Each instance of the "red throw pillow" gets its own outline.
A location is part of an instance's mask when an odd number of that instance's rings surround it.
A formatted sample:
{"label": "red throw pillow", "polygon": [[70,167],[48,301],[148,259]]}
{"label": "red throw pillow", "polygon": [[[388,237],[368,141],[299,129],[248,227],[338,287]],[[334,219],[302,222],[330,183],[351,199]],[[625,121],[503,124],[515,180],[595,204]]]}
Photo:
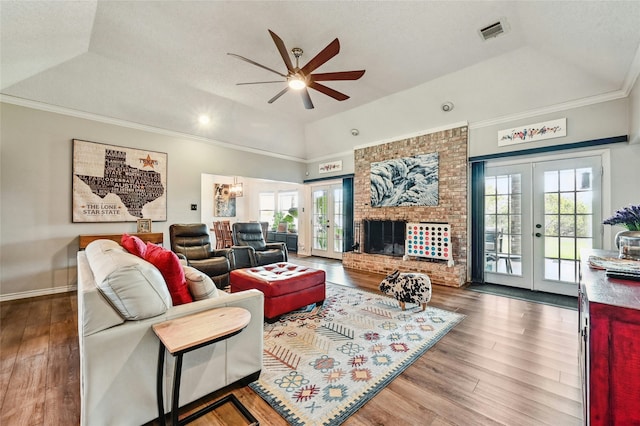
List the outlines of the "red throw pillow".
{"label": "red throw pillow", "polygon": [[146,252],[144,259],[154,265],[161,273],[164,278],[171,296],[172,300],[174,306],[192,302],[193,298],[189,292],[183,269],[176,254],[153,243],[147,243]]}
{"label": "red throw pillow", "polygon": [[122,235],[121,244],[128,252],[144,259],[146,251],[146,243],[142,241],[139,237],[130,235],[126,233]]}

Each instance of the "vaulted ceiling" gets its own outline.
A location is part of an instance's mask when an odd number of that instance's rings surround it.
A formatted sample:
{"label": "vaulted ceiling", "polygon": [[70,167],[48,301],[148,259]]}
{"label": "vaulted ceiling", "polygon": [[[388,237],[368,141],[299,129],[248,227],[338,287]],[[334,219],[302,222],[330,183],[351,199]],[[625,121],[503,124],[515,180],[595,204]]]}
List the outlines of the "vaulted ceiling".
{"label": "vaulted ceiling", "polygon": [[[640,71],[640,1],[311,1],[285,2],[249,1],[0,1],[0,91],[9,102],[33,102],[167,130],[242,147],[306,160],[351,148],[356,142],[350,135],[341,140],[324,128],[349,132],[354,123],[364,126],[372,111],[388,111],[388,116],[422,114],[420,125],[424,129],[460,120],[474,122],[609,94],[627,95]],[[288,49],[299,47],[305,51],[299,63],[303,65],[337,37],[341,43],[340,53],[316,70],[322,72],[366,69],[360,80],[328,82],[324,84],[351,97],[341,102],[310,89],[315,109],[305,109],[299,95],[290,91],[270,105],[267,101],[285,87],[285,82],[242,86],[235,83],[280,79],[276,74],[226,54],[234,53],[286,74],[286,68],[267,29],[279,34]],[[484,41],[478,30],[501,20],[506,29],[504,35]],[[450,115],[443,115],[439,105],[449,100],[456,106]],[[206,127],[196,121],[199,114],[208,114],[212,120]]]}

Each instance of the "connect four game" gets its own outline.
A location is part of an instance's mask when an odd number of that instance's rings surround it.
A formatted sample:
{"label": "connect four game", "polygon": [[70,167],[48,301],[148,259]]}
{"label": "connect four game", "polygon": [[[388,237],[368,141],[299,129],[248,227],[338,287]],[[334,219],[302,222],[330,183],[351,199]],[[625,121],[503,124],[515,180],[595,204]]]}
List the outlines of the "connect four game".
{"label": "connect four game", "polygon": [[405,254],[411,256],[423,257],[435,259],[448,260],[452,260],[452,255],[451,234],[450,225],[446,223],[407,223],[406,227]]}

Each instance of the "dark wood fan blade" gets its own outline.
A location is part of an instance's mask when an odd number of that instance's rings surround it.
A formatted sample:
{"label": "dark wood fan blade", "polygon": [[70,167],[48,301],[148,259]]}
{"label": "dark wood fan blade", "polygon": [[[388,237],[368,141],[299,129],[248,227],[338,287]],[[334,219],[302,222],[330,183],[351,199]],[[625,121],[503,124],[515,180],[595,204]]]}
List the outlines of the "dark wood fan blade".
{"label": "dark wood fan blade", "polygon": [[236,83],[236,85],[247,85],[260,84],[279,83],[285,83],[285,81],[280,80],[278,81],[266,81],[254,82],[250,82]]}
{"label": "dark wood fan blade", "polygon": [[280,37],[270,30],[268,30],[281,56],[288,70],[289,71],[293,72],[293,66],[289,54],[285,45],[283,41]]}
{"label": "dark wood fan blade", "polygon": [[309,87],[327,95],[337,100],[342,101],[349,99],[349,96],[321,84],[311,81],[308,85]]}
{"label": "dark wood fan blade", "polygon": [[304,105],[306,109],[314,109],[314,106],[312,102],[308,91],[306,87],[300,92],[301,94],[302,100]]}
{"label": "dark wood fan blade", "polygon": [[267,102],[270,104],[273,103],[275,101],[280,97],[286,93],[290,88],[288,86],[286,87]]}
{"label": "dark wood fan blade", "polygon": [[302,68],[301,71],[304,75],[308,75],[316,69],[332,58],[339,53],[340,47],[339,40],[336,38]]}
{"label": "dark wood fan blade", "polygon": [[285,74],[283,74],[278,71],[272,69],[256,62],[254,61],[239,55],[231,53],[226,53],[229,55],[235,57],[251,64],[259,67],[277,74],[281,76],[286,78],[288,76]]}
{"label": "dark wood fan blade", "polygon": [[356,80],[360,78],[365,74],[365,70],[359,70],[357,71],[351,71],[337,72],[323,73],[313,74],[310,76],[313,81],[326,81],[349,80]]}

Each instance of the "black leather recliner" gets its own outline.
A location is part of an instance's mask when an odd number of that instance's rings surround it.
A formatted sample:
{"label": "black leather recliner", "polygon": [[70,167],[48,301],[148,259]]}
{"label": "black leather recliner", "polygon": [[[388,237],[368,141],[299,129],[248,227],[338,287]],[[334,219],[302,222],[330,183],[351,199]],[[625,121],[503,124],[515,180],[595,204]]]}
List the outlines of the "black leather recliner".
{"label": "black leather recliner", "polygon": [[233,251],[234,249],[235,268],[239,268],[260,266],[273,263],[288,261],[288,252],[285,243],[280,242],[274,243],[266,243],[263,234],[262,225],[258,222],[237,222],[232,224]]}
{"label": "black leather recliner", "polygon": [[171,250],[180,256],[186,258],[188,265],[199,270],[209,276],[218,288],[223,288],[229,285],[229,273],[234,267],[234,262],[233,251],[230,249],[214,249],[211,243],[211,239],[205,224],[172,224],[170,227],[170,240]]}

